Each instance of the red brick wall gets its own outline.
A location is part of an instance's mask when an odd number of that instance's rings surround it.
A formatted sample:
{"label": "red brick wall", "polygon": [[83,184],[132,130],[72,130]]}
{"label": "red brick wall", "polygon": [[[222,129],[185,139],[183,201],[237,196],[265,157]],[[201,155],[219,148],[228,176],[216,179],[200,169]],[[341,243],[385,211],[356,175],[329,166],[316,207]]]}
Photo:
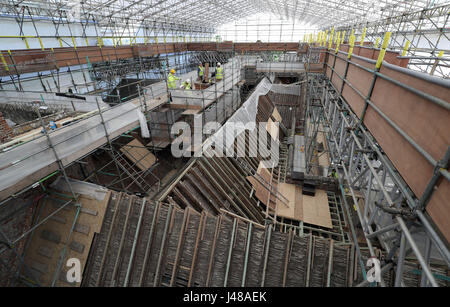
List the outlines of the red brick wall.
{"label": "red brick wall", "polygon": [[14,135],[12,130],[8,125],[1,112],[0,113],[0,143],[3,143],[7,141],[11,138],[14,136],[12,135]]}

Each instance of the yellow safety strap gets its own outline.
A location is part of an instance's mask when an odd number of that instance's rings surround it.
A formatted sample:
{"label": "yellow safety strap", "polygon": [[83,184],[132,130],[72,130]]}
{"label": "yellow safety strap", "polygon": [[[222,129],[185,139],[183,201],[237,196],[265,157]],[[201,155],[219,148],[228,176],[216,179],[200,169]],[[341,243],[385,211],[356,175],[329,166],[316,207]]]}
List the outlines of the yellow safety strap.
{"label": "yellow safety strap", "polygon": [[333,36],[334,32],[333,31],[330,33],[329,42],[328,50],[330,50],[332,45],[333,40]]}
{"label": "yellow safety strap", "polygon": [[366,34],[367,28],[364,28],[363,31],[362,35],[361,40],[360,46],[363,46],[364,44],[364,42]]}
{"label": "yellow safety strap", "polygon": [[76,45],[74,37],[72,35],[72,40],[74,49],[76,50]]}
{"label": "yellow safety strap", "polygon": [[375,43],[375,48],[379,48],[378,47],[380,41],[380,39],[378,36]]}
{"label": "yellow safety strap", "polygon": [[339,31],[337,37],[336,42],[336,46],[335,53],[338,53],[340,44],[340,37],[341,33]]}
{"label": "yellow safety strap", "polygon": [[408,40],[407,40],[402,52],[402,56],[406,56],[408,50],[410,45],[410,41]]}
{"label": "yellow safety strap", "polygon": [[378,58],[376,64],[376,68],[378,69],[380,68],[385,55],[387,46],[388,46],[391,35],[391,32],[386,32],[382,45]]}
{"label": "yellow safety strap", "polygon": [[45,49],[41,38],[40,35],[38,38],[40,43],[41,49],[44,50]]}
{"label": "yellow safety strap", "polygon": [[349,39],[350,47],[348,53],[348,59],[350,59],[353,52],[353,50],[355,42],[356,39],[354,35],[351,35]]}
{"label": "yellow safety strap", "polygon": [[391,35],[391,32],[386,32],[385,36],[383,40],[383,42],[381,48],[383,49],[387,49]]}
{"label": "yellow safety strap", "polygon": [[4,66],[6,71],[9,71],[9,67],[4,57],[2,52],[0,52],[0,58]]}

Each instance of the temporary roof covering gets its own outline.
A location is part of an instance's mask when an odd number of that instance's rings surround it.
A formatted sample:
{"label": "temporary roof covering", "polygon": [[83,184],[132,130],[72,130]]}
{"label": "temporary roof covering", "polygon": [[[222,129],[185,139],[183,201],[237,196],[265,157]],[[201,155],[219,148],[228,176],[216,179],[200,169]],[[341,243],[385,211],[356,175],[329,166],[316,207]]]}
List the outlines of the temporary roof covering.
{"label": "temporary roof covering", "polygon": [[355,22],[371,21],[407,12],[416,11],[448,3],[448,0],[308,0],[153,0],[46,0],[18,1],[0,0],[2,13],[19,13],[13,4],[27,5],[38,15],[59,16],[59,10],[67,11],[74,19],[95,21],[102,25],[135,24],[146,26],[156,22],[173,23],[185,25],[194,25],[212,28],[259,13],[270,13],[284,19],[298,20],[300,22],[323,27],[344,25]]}

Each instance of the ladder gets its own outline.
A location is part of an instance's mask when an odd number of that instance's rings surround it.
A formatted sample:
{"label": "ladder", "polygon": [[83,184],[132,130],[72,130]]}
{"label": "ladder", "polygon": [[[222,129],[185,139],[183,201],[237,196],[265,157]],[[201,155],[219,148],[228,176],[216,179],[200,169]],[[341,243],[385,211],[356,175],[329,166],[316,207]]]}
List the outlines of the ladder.
{"label": "ladder", "polygon": [[133,180],[129,185],[125,187],[125,191],[126,190],[134,183],[145,193],[146,193],[152,189],[152,186],[147,183],[145,179],[141,176],[140,172],[135,171],[132,165],[120,154],[116,154],[114,153],[109,150],[107,151],[111,157],[116,160],[118,165],[127,175],[127,176]]}

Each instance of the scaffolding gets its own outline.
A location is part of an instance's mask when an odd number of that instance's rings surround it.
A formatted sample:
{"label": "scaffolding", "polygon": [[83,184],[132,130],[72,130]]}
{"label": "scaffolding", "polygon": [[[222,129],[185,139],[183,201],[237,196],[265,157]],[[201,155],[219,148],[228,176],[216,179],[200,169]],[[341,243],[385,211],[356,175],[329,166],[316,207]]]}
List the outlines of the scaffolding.
{"label": "scaffolding", "polygon": [[[373,138],[371,131],[375,132],[372,122],[365,120],[368,113],[372,118],[375,111],[387,122],[377,122],[376,125],[388,125],[399,134],[398,142],[404,140],[422,155],[432,157],[420,145],[396,124],[398,118],[392,110],[387,115],[376,106],[380,101],[374,102],[375,91],[381,91],[380,86],[375,86],[376,82],[387,82],[418,95],[426,95],[428,104],[435,103],[448,112],[448,102],[438,105],[435,98],[406,85],[397,79],[387,78],[387,68],[401,70],[383,61],[385,69],[369,68],[359,61],[363,58],[339,51],[328,51],[324,48],[311,48],[309,52],[322,54],[327,76],[314,73],[309,75],[309,94],[307,114],[310,122],[308,136],[307,160],[310,165],[314,157],[312,153],[317,146],[316,137],[321,125],[326,135],[326,145],[332,158],[332,169],[336,172],[339,182],[340,190],[347,212],[356,212],[370,251],[370,257],[376,257],[373,247],[374,239],[381,243],[386,252],[382,273],[395,268],[395,286],[404,285],[404,262],[411,255],[421,266],[421,286],[437,286],[436,276],[432,272],[431,258],[443,260],[449,266],[449,253],[445,243],[430,224],[428,215],[424,210],[431,198],[431,192],[437,190],[436,181],[441,175],[444,181],[449,179],[446,170],[448,166],[448,149],[440,161],[428,160],[423,163],[431,163],[434,168],[442,164],[444,168],[432,175],[423,194],[419,194],[404,182],[409,180],[404,170],[398,171],[398,160],[392,156],[392,149],[382,148],[384,140]],[[361,92],[361,84],[357,84],[355,71],[352,66],[356,66],[372,75],[372,81],[368,91]],[[365,106],[360,108],[354,103],[358,98],[349,95],[348,88],[358,93]],[[428,81],[440,84],[440,80],[435,78]],[[367,259],[362,259],[359,253],[362,268]],[[400,70],[404,73],[414,75],[412,71]],[[374,65],[376,61],[363,60]],[[366,280],[359,285],[369,285]],[[420,74],[421,79],[427,77]],[[415,165],[419,167],[418,161]]]}
{"label": "scaffolding", "polygon": [[[100,183],[111,190],[150,198],[162,192],[164,179],[156,174],[160,155],[179,136],[171,130],[176,122],[185,120],[192,129],[210,122],[223,123],[239,109],[253,87],[265,76],[270,79],[295,78],[306,109],[292,115],[292,127],[283,127],[289,133],[280,145],[282,163],[270,173],[279,182],[285,182],[291,168],[294,132],[305,133],[306,172],[320,176],[317,135],[324,134],[325,154],[329,155],[338,180],[339,193],[327,192],[333,219],[333,231],[278,218],[266,207],[266,214],[255,213],[260,204],[236,190],[231,198],[220,185],[231,185],[244,174],[254,176],[258,166],[254,160],[233,158],[225,161],[201,159],[187,166],[187,185],[202,181],[200,169],[212,181],[218,176],[216,186],[230,203],[251,211],[237,211],[228,226],[236,228],[237,221],[245,217],[262,223],[266,217],[274,226],[265,226],[270,241],[272,229],[281,231],[288,242],[293,242],[292,236],[310,234],[307,244],[315,244],[312,235],[328,238],[345,246],[353,240],[359,266],[365,279],[365,256],[376,257],[375,241],[381,242],[384,252],[382,273],[395,269],[394,286],[405,285],[407,261],[417,262],[422,286],[439,284],[432,258],[441,258],[449,267],[450,257],[446,243],[431,225],[427,210],[433,196],[440,192],[438,182],[448,183],[449,151],[438,157],[426,150],[378,109],[371,99],[375,85],[383,81],[403,88],[448,111],[448,102],[388,76],[387,72],[374,67],[378,54],[385,51],[387,62],[443,78],[421,79],[448,89],[444,79],[450,78],[449,59],[444,56],[450,52],[448,22],[450,5],[445,1],[257,1],[101,1],[80,1],[73,6],[66,1],[20,1],[0,0],[0,10],[7,35],[1,35],[0,69],[2,97],[0,102],[35,112],[43,132],[0,145],[0,208],[4,208],[28,193],[38,193],[38,198],[55,196],[45,186],[59,174],[64,179],[69,193],[60,207],[17,237],[11,238],[0,227],[0,254],[12,253],[20,265],[10,267],[0,258],[9,273],[28,285],[39,285],[20,254],[28,247],[24,242],[37,228],[66,207],[74,207],[76,212],[66,243],[69,241],[82,208],[66,170],[77,165],[86,181]],[[388,121],[391,127],[428,162],[431,175],[420,194],[409,178],[397,169],[394,162],[365,125],[365,116],[373,111]],[[207,88],[199,90],[168,89],[166,81],[169,70],[174,68],[183,80],[190,79],[193,86],[197,79],[196,69],[199,63],[208,63],[213,71],[219,61],[224,67],[224,80],[200,85]],[[78,112],[71,124],[50,132],[41,113],[48,110]],[[370,81],[368,93],[361,91],[350,77],[349,69],[362,69]],[[367,250],[358,245],[354,215],[358,217],[368,246]],[[122,148],[147,149],[146,155],[130,162]],[[358,114],[343,86],[352,89],[363,103]],[[85,167],[94,153],[107,159],[89,171]],[[156,165],[144,170],[138,167],[150,155],[156,156]],[[56,283],[67,248],[67,243],[59,256],[60,262],[51,283]],[[270,198],[282,198],[271,183],[264,183]],[[388,32],[392,34],[389,45],[380,48],[379,41]],[[414,78],[418,75],[382,63],[385,67]],[[149,141],[137,146],[128,143],[131,138]],[[186,183],[172,192],[181,199]],[[150,138],[139,136],[139,130],[148,127]],[[288,113],[291,106],[282,104],[293,98],[288,96],[280,105]],[[153,284],[161,284],[161,272],[157,272]],[[174,270],[169,284],[174,285],[178,273]],[[331,273],[328,269],[325,285],[331,285]],[[351,36],[359,38],[358,47],[351,42]],[[244,187],[250,196],[253,192],[248,183]],[[124,284],[129,282],[130,262]],[[249,221],[247,236],[253,235]],[[234,249],[230,247],[228,257],[229,263]],[[148,207],[144,198],[141,213]],[[156,210],[167,206],[158,202]],[[197,150],[195,146],[188,150],[192,154]],[[327,251],[332,255],[332,243]],[[242,285],[248,284],[244,275]],[[170,210],[174,204],[168,199]],[[26,203],[18,212],[27,208]]]}

